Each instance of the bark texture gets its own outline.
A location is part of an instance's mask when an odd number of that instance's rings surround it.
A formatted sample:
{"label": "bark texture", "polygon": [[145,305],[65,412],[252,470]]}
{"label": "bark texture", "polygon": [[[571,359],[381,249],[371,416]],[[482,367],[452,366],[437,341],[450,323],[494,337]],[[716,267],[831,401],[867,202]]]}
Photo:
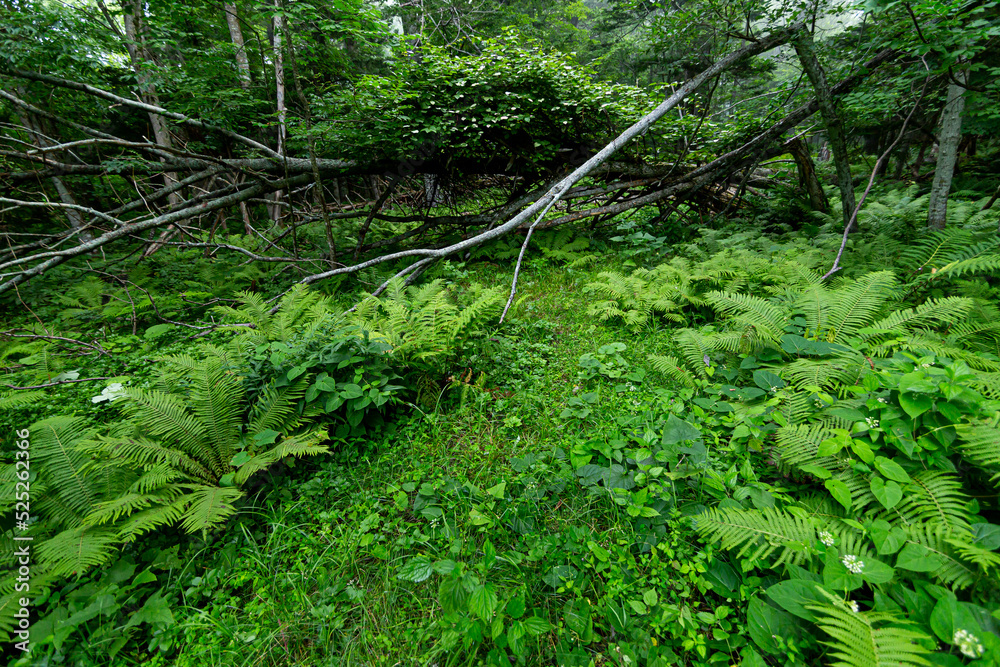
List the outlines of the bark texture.
{"label": "bark texture", "polygon": [[967,82],[968,73],[967,69],[961,69],[954,74],[959,83],[952,82],[948,88],[947,99],[941,115],[937,161],[929,199],[928,226],[933,229],[944,229],[946,225],[948,200],[961,137],[962,115],[965,101],[964,86]]}
{"label": "bark texture", "polygon": [[845,225],[850,225],[852,216],[856,203],[847,150],[846,139],[842,120],[834,102],[832,92],[826,80],[825,74],[815,52],[812,34],[803,33],[794,40],[793,44],[802,66],[814,89],[820,112],[826,128],[832,154],[835,164],[839,189],[841,194],[842,210]]}
{"label": "bark texture", "polygon": [[795,161],[800,183],[809,196],[811,209],[826,213],[830,211],[830,205],[825,193],[818,179],[813,161],[807,144],[798,137],[788,143],[789,150]]}
{"label": "bark texture", "polygon": [[248,57],[235,3],[227,3],[223,5],[231,41],[236,49],[235,56],[240,84],[244,90],[248,90],[252,82],[251,73]]}

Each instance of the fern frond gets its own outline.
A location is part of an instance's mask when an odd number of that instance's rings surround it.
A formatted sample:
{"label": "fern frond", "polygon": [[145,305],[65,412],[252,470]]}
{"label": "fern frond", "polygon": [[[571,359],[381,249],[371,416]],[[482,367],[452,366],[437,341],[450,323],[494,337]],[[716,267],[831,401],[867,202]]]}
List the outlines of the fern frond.
{"label": "fern frond", "polygon": [[45,397],[45,392],[38,390],[23,391],[13,391],[0,393],[0,410],[5,410],[16,409],[28,406],[36,403]]}
{"label": "fern frond", "polygon": [[796,387],[815,386],[826,388],[832,388],[840,386],[851,386],[857,383],[870,367],[866,359],[861,354],[839,354],[833,357],[820,359],[804,358],[799,358],[781,368],[780,375]]}
{"label": "fern frond", "polygon": [[754,328],[762,339],[771,342],[777,342],[783,333],[788,320],[787,312],[774,303],[756,296],[726,292],[714,291],[706,295],[706,299],[716,311],[725,317]]}
{"label": "fern frond", "polygon": [[92,567],[98,566],[108,562],[117,549],[118,539],[115,531],[110,528],[100,528],[88,526],[81,526],[63,531],[37,544],[35,549],[40,561],[50,572],[64,574],[81,573]]}
{"label": "fern frond", "polygon": [[896,334],[926,327],[954,324],[962,320],[973,306],[972,300],[960,297],[947,297],[939,299],[930,299],[914,308],[909,308],[895,311],[874,323],[871,328],[874,332],[861,335],[864,341],[869,342],[889,332]]}
{"label": "fern frond", "polygon": [[79,417],[57,416],[40,421],[30,427],[33,458],[44,471],[46,477],[57,482],[58,486],[53,489],[61,502],[79,516],[83,516],[91,510],[98,498],[92,480],[86,471],[90,459],[80,451],[80,443],[90,435],[88,420]]}
{"label": "fern frond", "polygon": [[159,442],[141,437],[114,437],[106,436],[88,443],[88,447],[105,452],[119,461],[126,461],[140,467],[156,464],[166,464],[172,468],[192,476],[194,479],[210,482],[217,479],[214,473],[202,463],[183,452],[166,446]]}
{"label": "fern frond", "polygon": [[234,476],[234,483],[238,486],[242,486],[250,477],[289,455],[298,458],[330,452],[328,446],[319,444],[327,439],[326,434],[321,429],[307,434],[286,438],[269,450],[255,456],[239,467]]}
{"label": "fern frond", "polygon": [[190,492],[183,497],[187,506],[181,516],[181,526],[189,532],[205,532],[220,525],[236,512],[235,502],[243,497],[243,493],[237,488],[200,485],[190,486]]}
{"label": "fern frond", "polygon": [[693,374],[684,366],[682,362],[673,356],[665,355],[649,355],[649,359],[652,365],[653,369],[673,379],[684,386],[695,387],[695,379]]}
{"label": "fern frond", "polygon": [[832,437],[833,433],[822,424],[803,425],[788,425],[780,428],[776,432],[775,456],[780,466],[786,469],[791,468],[799,468],[805,465],[816,465],[833,473],[843,466],[835,457],[830,456],[822,457],[818,456],[818,447],[821,442]]}
{"label": "fern frond", "polygon": [[187,398],[189,409],[200,425],[203,439],[209,446],[197,451],[201,460],[207,462],[211,459],[213,469],[223,474],[234,453],[234,447],[239,438],[244,408],[244,392],[239,378],[227,369],[223,359],[210,357],[202,362],[198,367],[187,375],[193,383]]}
{"label": "fern frond", "polygon": [[913,483],[907,487],[902,499],[890,512],[890,516],[900,516],[908,523],[937,523],[947,525],[966,532],[970,530],[970,517],[967,506],[969,500],[963,491],[963,484],[954,474],[935,470],[926,470],[911,475]]}
{"label": "fern frond", "polygon": [[870,325],[895,291],[896,279],[892,271],[880,271],[865,274],[852,283],[838,289],[827,313],[826,332],[828,342],[842,343],[859,329]]}
{"label": "fern frond", "polygon": [[961,442],[956,446],[965,461],[993,473],[991,480],[1000,484],[1000,439],[1000,428],[986,424],[980,424],[972,425],[963,424],[955,426]]}
{"label": "fern frond", "polygon": [[709,377],[705,371],[706,366],[704,358],[715,351],[710,338],[698,331],[691,329],[682,329],[675,332],[673,340],[682,353],[683,360],[689,369],[694,369],[695,373],[702,378]]}
{"label": "fern frond", "polygon": [[176,524],[181,518],[189,500],[186,495],[182,495],[171,503],[154,506],[148,509],[137,512],[129,516],[127,520],[116,526],[118,533],[118,538],[125,543],[133,542],[137,537],[162,527]]}
{"label": "fern frond", "polygon": [[975,561],[967,562],[952,542],[958,541],[967,544],[967,540],[960,540],[961,536],[968,537],[970,533],[945,524],[930,522],[929,523],[913,524],[906,527],[908,541],[926,548],[942,561],[942,565],[930,573],[938,581],[953,588],[966,588],[975,584],[983,578],[978,565]]}
{"label": "fern frond", "polygon": [[771,566],[776,567],[783,563],[799,564],[805,560],[806,554],[799,545],[812,544],[816,535],[816,527],[813,519],[770,508],[758,511],[712,508],[695,518],[695,529],[707,540],[718,543],[725,550],[737,550],[736,558],[747,556],[752,560],[766,559],[776,552],[780,555]]}
{"label": "fern frond", "polygon": [[922,657],[930,652],[918,643],[930,640],[929,636],[920,632],[900,627],[901,620],[892,614],[881,612],[855,612],[842,600],[820,588],[818,590],[830,600],[830,604],[812,605],[806,607],[818,614],[817,625],[831,637],[832,641],[824,643],[831,647],[830,657],[834,661],[827,663],[831,667],[928,667],[932,664]]}
{"label": "fern frond", "polygon": [[297,403],[303,396],[307,388],[306,376],[298,378],[294,383],[276,389],[273,383],[268,384],[259,394],[251,409],[250,419],[247,429],[248,433],[260,433],[266,430],[273,430],[280,433],[297,426],[300,421],[297,412]]}
{"label": "fern frond", "polygon": [[213,451],[211,442],[207,438],[202,424],[188,410],[185,399],[179,396],[155,390],[147,390],[140,388],[126,388],[126,394],[129,400],[123,403],[123,410],[128,414],[151,436],[168,441],[171,449],[175,448],[192,458],[200,461],[205,457],[204,465],[219,475],[224,473],[219,456]]}

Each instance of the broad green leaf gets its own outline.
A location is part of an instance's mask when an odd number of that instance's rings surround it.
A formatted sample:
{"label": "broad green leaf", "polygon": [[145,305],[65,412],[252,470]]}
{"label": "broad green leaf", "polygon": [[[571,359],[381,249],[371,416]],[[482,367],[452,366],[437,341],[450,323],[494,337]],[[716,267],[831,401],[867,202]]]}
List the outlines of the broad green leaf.
{"label": "broad green leaf", "polygon": [[524,627],[528,634],[532,636],[538,636],[553,629],[553,626],[546,620],[537,616],[532,616],[524,619]]}
{"label": "broad green leaf", "polygon": [[523,592],[519,592],[506,603],[505,610],[507,615],[514,619],[518,619],[525,614],[526,608]]}
{"label": "broad green leaf", "polygon": [[492,617],[498,605],[498,598],[495,587],[492,583],[485,583],[476,587],[469,599],[469,611],[480,618],[485,621],[489,621]]}
{"label": "broad green leaf", "polygon": [[677,444],[681,442],[695,440],[701,438],[701,432],[692,425],[673,414],[670,414],[664,429],[662,440],[662,444],[667,445]]}
{"label": "broad green leaf", "polygon": [[484,556],[483,557],[483,564],[486,569],[490,569],[496,561],[496,551],[491,541],[487,539],[484,544],[483,549]]}
{"label": "broad green leaf", "polygon": [[850,492],[847,486],[844,482],[837,479],[827,479],[824,484],[826,488],[834,498],[839,503],[849,510],[852,502]]}
{"label": "broad green leaf", "polygon": [[867,464],[873,463],[875,456],[870,447],[864,440],[856,439],[851,439],[851,448],[861,461]]}
{"label": "broad green leaf", "polygon": [[931,397],[924,394],[901,392],[899,395],[899,401],[901,406],[904,410],[911,418],[915,418],[927,411],[933,406],[933,401]]}
{"label": "broad green leaf", "polygon": [[895,481],[901,484],[908,484],[912,482],[911,478],[901,466],[894,461],[882,456],[877,456],[874,461],[874,467],[887,478]]}
{"label": "broad green leaf", "polygon": [[159,591],[148,598],[141,608],[136,612],[132,614],[129,620],[123,628],[126,629],[140,624],[145,622],[155,626],[166,627],[173,625],[175,623],[175,619],[167,601]]}
{"label": "broad green leaf", "polygon": [[931,551],[922,545],[914,543],[908,543],[897,556],[896,567],[916,572],[931,572],[940,568],[946,561],[938,554]]}
{"label": "broad green leaf", "polygon": [[418,556],[413,558],[403,566],[397,574],[397,578],[405,581],[420,582],[429,578],[434,572],[434,568],[430,559],[424,556]]}
{"label": "broad green leaf", "polygon": [[862,559],[865,564],[861,573],[861,577],[870,584],[882,584],[891,581],[895,573],[894,569],[881,561],[871,557],[867,556]]}
{"label": "broad green leaf", "polygon": [[936,603],[930,616],[930,627],[938,637],[946,644],[952,644],[955,631],[962,629],[980,637],[982,631],[975,615],[966,604],[958,602],[953,593],[947,592]]}
{"label": "broad green leaf", "polygon": [[750,636],[756,645],[763,651],[767,653],[777,653],[779,649],[774,637],[779,636],[786,638],[791,634],[797,634],[796,620],[791,614],[771,606],[758,597],[753,597],[750,602],[747,615],[747,624]]}
{"label": "broad green leaf", "polygon": [[803,472],[811,474],[820,479],[829,479],[832,474],[830,471],[823,467],[815,464],[808,464],[799,467],[799,469]]}
{"label": "broad green leaf", "polygon": [[768,392],[785,387],[787,383],[779,376],[769,371],[762,369],[754,370],[753,379],[756,385],[766,392]]}
{"label": "broad green leaf", "polygon": [[804,619],[815,622],[817,616],[805,606],[824,603],[827,601],[818,590],[819,584],[813,581],[796,579],[781,582],[768,588],[766,594],[769,598],[787,612]]}
{"label": "broad green leaf", "polygon": [[344,386],[341,391],[341,395],[343,398],[348,400],[361,397],[364,393],[359,385],[351,383]]}
{"label": "broad green leaf", "polygon": [[826,555],[823,571],[823,583],[825,588],[838,593],[854,590],[861,587],[864,583],[861,576],[848,570],[844,564],[841,556],[836,549],[828,549]]}
{"label": "broad green leaf", "polygon": [[892,480],[885,482],[881,477],[873,476],[870,482],[870,488],[873,494],[880,503],[887,509],[891,509],[896,506],[902,498],[903,492],[899,484]]}

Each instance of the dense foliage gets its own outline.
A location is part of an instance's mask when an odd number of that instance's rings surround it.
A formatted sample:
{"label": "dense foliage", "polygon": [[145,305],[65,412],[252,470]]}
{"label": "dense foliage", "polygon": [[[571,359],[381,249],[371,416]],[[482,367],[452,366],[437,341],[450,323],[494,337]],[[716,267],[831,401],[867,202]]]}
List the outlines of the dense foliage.
{"label": "dense foliage", "polygon": [[[412,665],[1000,667],[1000,161],[997,142],[999,5],[994,1],[814,2],[472,0],[55,3],[0,1],[0,374],[0,651],[10,665]],[[662,104],[662,117],[627,143],[614,138]],[[605,147],[600,164],[573,182],[562,179]],[[696,86],[683,83],[728,57],[732,61]]]}

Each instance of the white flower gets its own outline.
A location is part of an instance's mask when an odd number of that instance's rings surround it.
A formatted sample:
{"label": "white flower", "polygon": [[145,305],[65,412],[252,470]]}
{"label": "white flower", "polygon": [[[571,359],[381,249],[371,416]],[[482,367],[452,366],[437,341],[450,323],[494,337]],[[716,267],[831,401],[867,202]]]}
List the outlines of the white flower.
{"label": "white flower", "polygon": [[888,403],[887,399],[880,397],[876,399],[878,400],[877,401],[883,404],[887,404]]}
{"label": "white flower", "polygon": [[830,532],[826,531],[820,531],[818,534],[819,539],[825,546],[829,547],[834,544],[834,537]]}
{"label": "white flower", "polygon": [[960,652],[964,655],[970,658],[979,658],[984,652],[984,647],[979,642],[977,637],[964,629],[959,629],[954,632],[953,639],[953,643],[958,646]]}
{"label": "white flower", "polygon": [[842,557],[842,563],[849,571],[855,574],[860,574],[864,568],[864,562],[854,555],[849,554]]}
{"label": "white flower", "polygon": [[855,601],[850,601],[849,600],[848,605],[850,608],[854,613],[858,613],[859,611],[859,607],[857,602]]}
{"label": "white flower", "polygon": [[869,428],[873,429],[878,428],[879,424],[879,420],[875,419],[871,417],[865,417],[865,421]]}
{"label": "white flower", "polygon": [[925,363],[921,364],[922,369],[923,368],[927,368],[932,367],[933,364],[928,363]]}

